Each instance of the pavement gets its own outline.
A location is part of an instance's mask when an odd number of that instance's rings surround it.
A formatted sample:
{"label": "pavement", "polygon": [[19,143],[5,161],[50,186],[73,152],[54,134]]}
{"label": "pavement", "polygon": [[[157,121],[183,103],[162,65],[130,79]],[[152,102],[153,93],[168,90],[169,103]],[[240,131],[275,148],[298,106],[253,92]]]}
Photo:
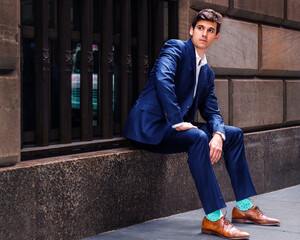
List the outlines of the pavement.
{"label": "pavement", "polygon": [[[300,184],[292,187],[265,194],[258,195],[251,198],[252,203],[260,208],[264,214],[270,217],[276,218],[281,220],[281,226],[260,226],[252,224],[235,224],[236,227],[251,234],[250,240],[300,240]],[[203,209],[196,210],[187,212],[153,220],[128,227],[105,233],[87,238],[84,240],[201,240],[220,240],[221,238],[214,236],[201,233],[201,228],[202,220],[205,215]],[[227,202],[227,208],[221,210],[223,214],[227,212],[226,216],[230,221],[232,208],[235,206],[235,201]]]}

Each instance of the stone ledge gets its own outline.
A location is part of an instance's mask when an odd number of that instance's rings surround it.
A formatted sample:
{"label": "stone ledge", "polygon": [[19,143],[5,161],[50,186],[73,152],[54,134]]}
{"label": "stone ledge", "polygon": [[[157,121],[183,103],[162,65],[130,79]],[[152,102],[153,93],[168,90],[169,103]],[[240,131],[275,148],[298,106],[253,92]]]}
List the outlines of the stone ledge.
{"label": "stone ledge", "polygon": [[[113,150],[24,162],[19,163],[14,167],[0,168],[0,239],[68,239],[78,239],[152,219],[190,210],[201,207],[192,178],[186,162],[187,158],[186,153],[165,155],[152,153],[141,150],[119,149]],[[254,133],[245,134],[246,153],[250,170],[258,193],[262,193],[300,184],[300,126]],[[234,199],[228,175],[224,174],[226,168],[221,160],[214,168],[221,190],[226,201]]]}

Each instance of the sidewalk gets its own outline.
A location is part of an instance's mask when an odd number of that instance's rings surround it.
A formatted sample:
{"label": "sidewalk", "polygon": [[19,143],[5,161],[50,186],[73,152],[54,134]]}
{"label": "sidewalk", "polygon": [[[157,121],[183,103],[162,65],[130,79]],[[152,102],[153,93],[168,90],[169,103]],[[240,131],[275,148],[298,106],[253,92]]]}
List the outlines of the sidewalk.
{"label": "sidewalk", "polygon": [[[276,218],[281,220],[281,227],[260,226],[249,224],[234,224],[240,229],[250,233],[252,240],[300,240],[300,185],[299,185],[277,191],[256,196],[251,198],[252,204],[259,206],[262,211],[268,216]],[[188,212],[150,221],[125,228],[91,237],[85,239],[88,240],[200,240],[218,240],[223,239],[218,237],[204,234],[201,233],[201,226],[202,220],[205,215],[203,209]],[[227,202],[227,208],[222,210],[223,214],[227,213],[227,217],[230,221],[232,208],[235,206],[235,202]]]}

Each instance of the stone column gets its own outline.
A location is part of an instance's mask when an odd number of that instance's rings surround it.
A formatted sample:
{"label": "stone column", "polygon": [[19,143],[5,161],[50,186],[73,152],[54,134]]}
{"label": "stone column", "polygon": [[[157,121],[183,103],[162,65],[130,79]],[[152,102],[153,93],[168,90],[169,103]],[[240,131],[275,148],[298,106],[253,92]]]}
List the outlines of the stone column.
{"label": "stone column", "polygon": [[4,166],[13,165],[20,161],[21,127],[20,116],[20,100],[21,96],[20,91],[20,15],[20,0],[1,0],[0,9],[0,166]]}

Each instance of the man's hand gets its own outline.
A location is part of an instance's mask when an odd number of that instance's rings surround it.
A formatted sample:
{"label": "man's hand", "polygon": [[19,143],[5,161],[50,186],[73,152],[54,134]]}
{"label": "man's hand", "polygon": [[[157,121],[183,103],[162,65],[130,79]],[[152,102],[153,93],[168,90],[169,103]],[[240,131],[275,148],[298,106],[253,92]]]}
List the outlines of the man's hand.
{"label": "man's hand", "polygon": [[183,122],[183,124],[178,127],[175,128],[175,130],[179,131],[183,131],[188,130],[193,128],[198,129],[197,127],[188,122]]}
{"label": "man's hand", "polygon": [[214,135],[209,144],[210,151],[210,155],[211,163],[214,164],[216,162],[218,162],[221,156],[222,150],[223,141],[221,136],[218,134],[214,134]]}

